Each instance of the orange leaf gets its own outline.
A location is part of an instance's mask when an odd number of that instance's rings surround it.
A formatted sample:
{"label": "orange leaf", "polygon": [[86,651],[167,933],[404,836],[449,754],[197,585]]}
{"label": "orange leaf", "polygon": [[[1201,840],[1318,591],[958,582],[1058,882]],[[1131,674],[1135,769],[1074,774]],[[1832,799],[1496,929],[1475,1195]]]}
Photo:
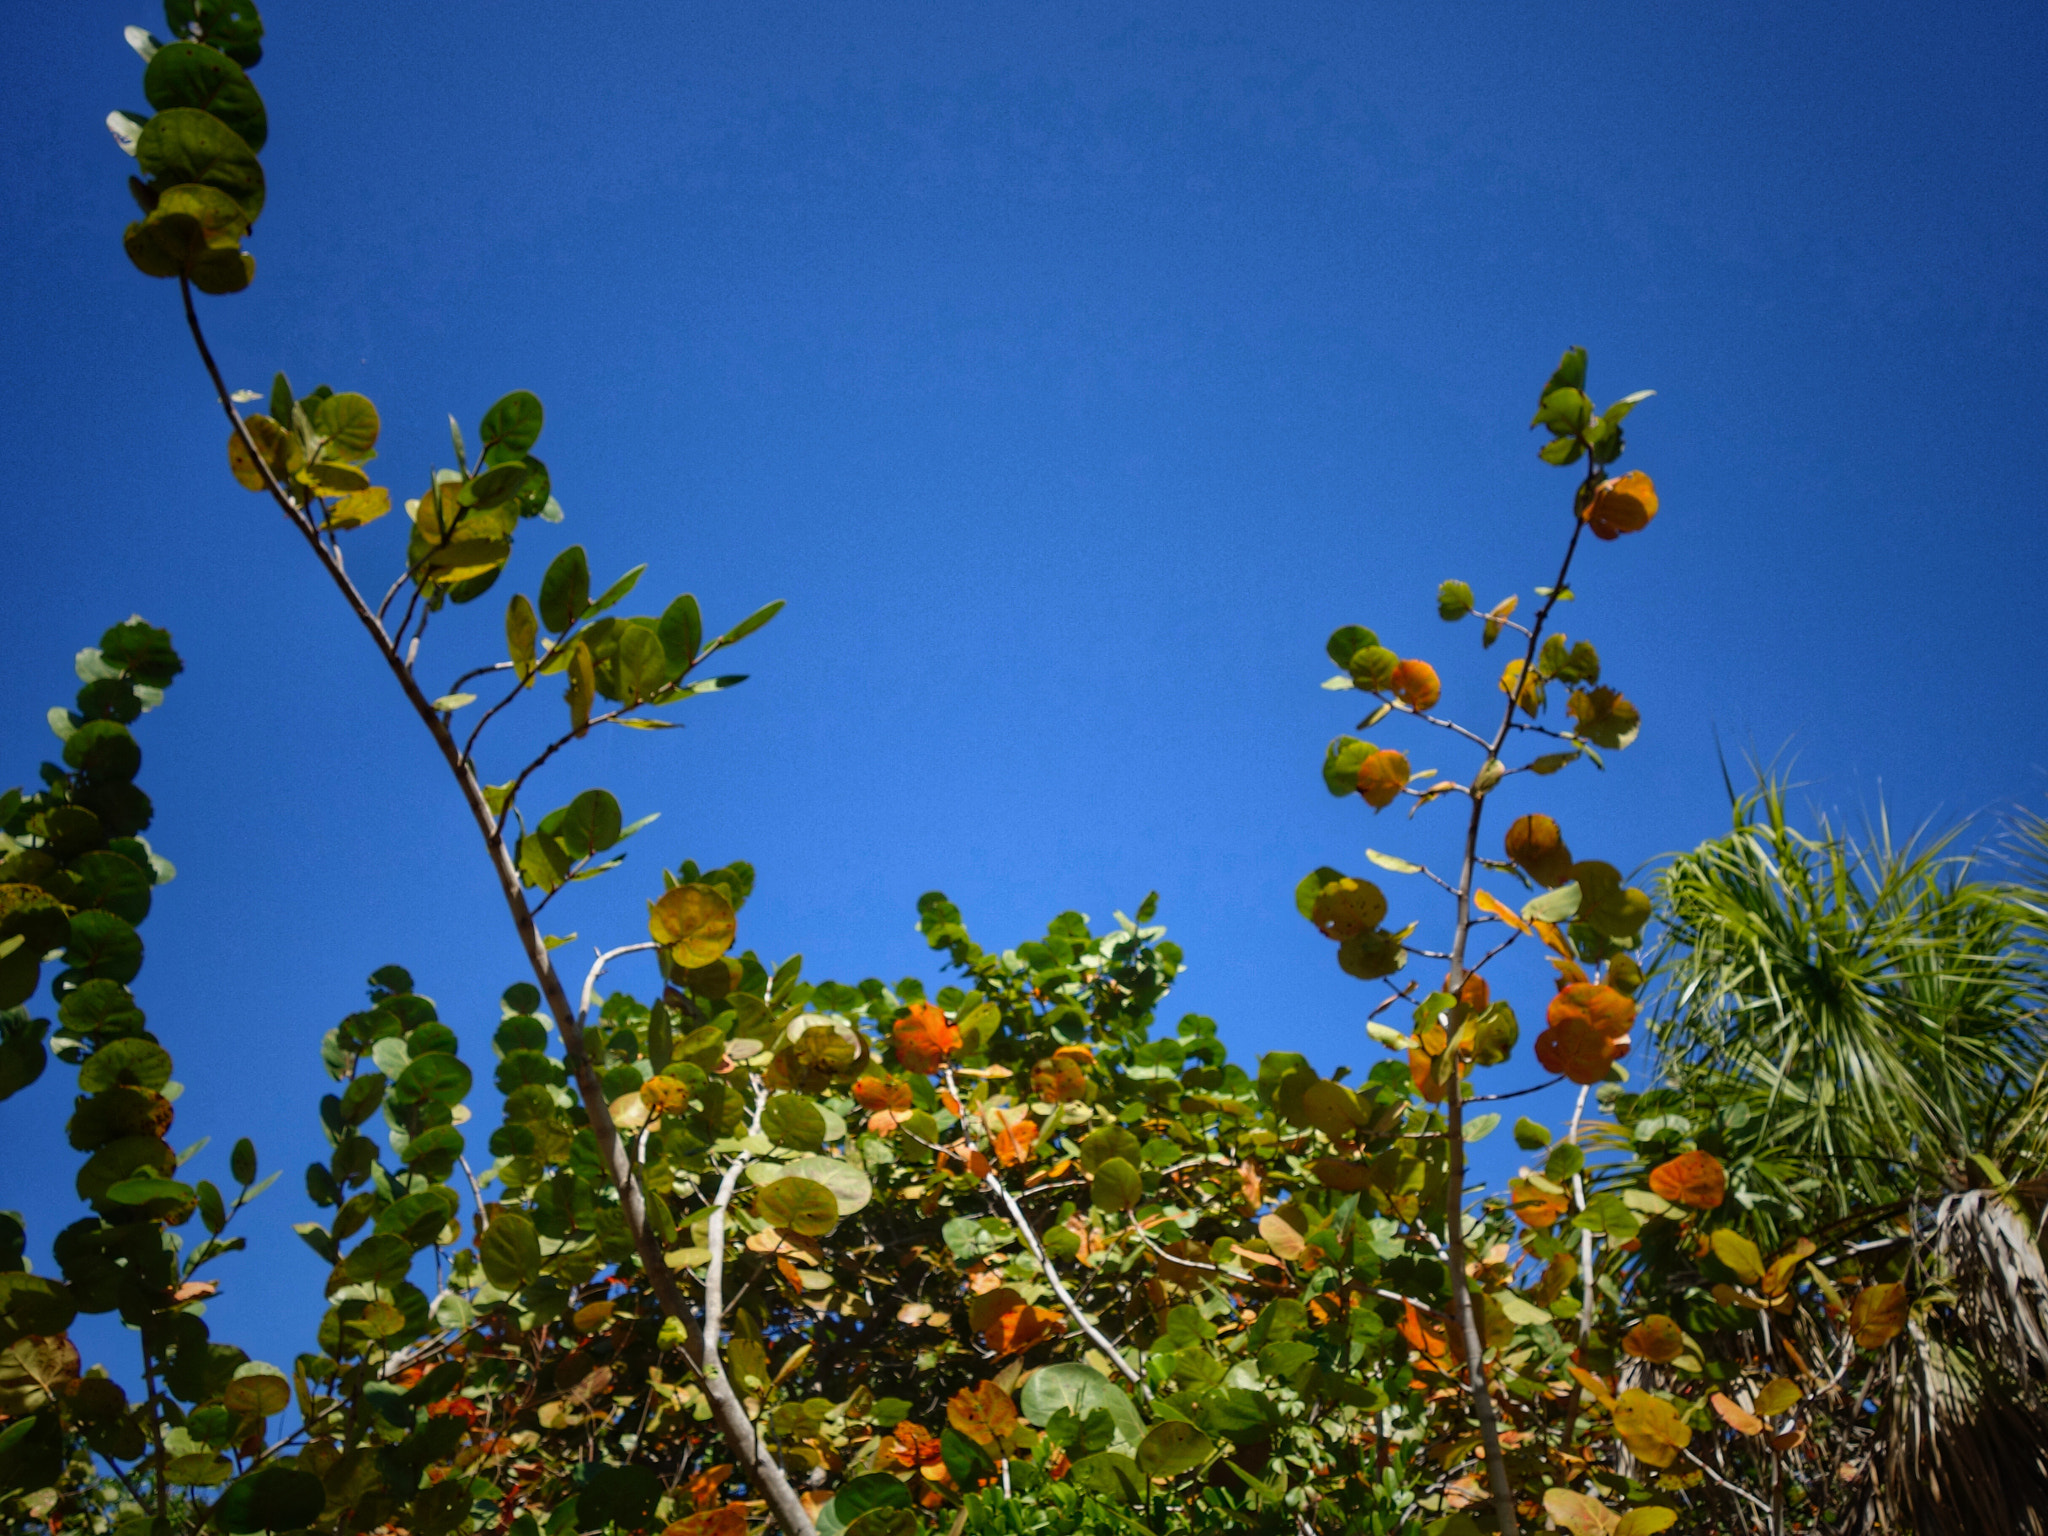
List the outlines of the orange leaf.
{"label": "orange leaf", "polygon": [[948,1419],[952,1427],[979,1445],[992,1447],[1014,1431],[1018,1423],[1018,1413],[1008,1394],[991,1381],[983,1381],[975,1386],[955,1393],[948,1402]]}
{"label": "orange leaf", "polygon": [[1541,1068],[1583,1086],[1598,1083],[1606,1078],[1614,1062],[1629,1054],[1627,1040],[1613,1041],[1576,1018],[1568,1019],[1563,1026],[1548,1028],[1538,1035],[1534,1043],[1534,1053]]}
{"label": "orange leaf", "polygon": [[1648,1178],[1650,1190],[1665,1200],[1699,1210],[1716,1209],[1723,1203],[1726,1193],[1725,1169],[1713,1155],[1700,1151],[1691,1151],[1679,1155],[1653,1169]]}
{"label": "orange leaf", "polygon": [[1438,675],[1429,664],[1418,659],[1408,659],[1400,662],[1394,669],[1387,689],[1411,709],[1420,712],[1432,707],[1439,701],[1441,690]]}
{"label": "orange leaf", "polygon": [[1626,1333],[1621,1340],[1623,1350],[1632,1357],[1661,1364],[1677,1359],[1685,1351],[1685,1340],[1679,1325],[1666,1315],[1652,1315],[1645,1318]]}
{"label": "orange leaf", "polygon": [[1477,974],[1468,974],[1462,985],[1455,990],[1458,998],[1471,1013],[1483,1012],[1490,1002],[1490,988],[1484,977]]}
{"label": "orange leaf", "polygon": [[916,1003],[911,1006],[906,1017],[895,1022],[893,1030],[896,1055],[908,1070],[928,1074],[942,1065],[961,1044],[960,1034],[939,1009],[927,1003]]}
{"label": "orange leaf", "polygon": [[1789,1288],[1799,1265],[1816,1251],[1816,1246],[1810,1238],[1800,1237],[1788,1244],[1772,1259],[1760,1282],[1760,1291],[1766,1297],[1776,1297],[1784,1294]]}
{"label": "orange leaf", "polygon": [[734,1501],[718,1509],[695,1513],[671,1524],[665,1530],[662,1536],[747,1536],[748,1522],[748,1505]]}
{"label": "orange leaf", "polygon": [[1884,1347],[1903,1330],[1909,1318],[1910,1298],[1903,1283],[1892,1282],[1867,1286],[1857,1294],[1851,1308],[1851,1327],[1855,1342],[1859,1347],[1874,1349]]}
{"label": "orange leaf", "polygon": [[664,1075],[650,1078],[641,1087],[638,1094],[648,1111],[657,1113],[679,1111],[687,1108],[691,1098],[690,1088],[678,1079]]}
{"label": "orange leaf", "polygon": [[1570,882],[1573,860],[1556,822],[1546,815],[1532,813],[1518,819],[1509,826],[1504,838],[1505,856],[1544,886],[1554,888]]}
{"label": "orange leaf", "polygon": [[1554,1487],[1545,1491],[1543,1501],[1544,1510],[1572,1536],[1613,1536],[1620,1518],[1594,1498],[1566,1488]]}
{"label": "orange leaf", "polygon": [[1071,1058],[1055,1054],[1038,1062],[1030,1071],[1031,1095],[1038,1101],[1055,1104],[1080,1100],[1086,1096],[1087,1081],[1081,1065]]}
{"label": "orange leaf", "polygon": [[1452,1369],[1453,1354],[1444,1330],[1440,1324],[1427,1320],[1412,1302],[1406,1302],[1398,1330],[1417,1356],[1411,1361],[1418,1369],[1435,1371],[1449,1374]]}
{"label": "orange leaf", "polygon": [[1006,1166],[1014,1166],[1029,1159],[1039,1133],[1039,1126],[1026,1113],[1015,1111],[1016,1118],[1012,1119],[1005,1114],[992,1130],[992,1144],[1000,1161]]}
{"label": "orange leaf", "polygon": [[1003,1313],[980,1332],[984,1342],[998,1357],[1019,1352],[1064,1330],[1066,1317],[1060,1312],[1025,1304]]}
{"label": "orange leaf", "polygon": [[1602,484],[1583,509],[1581,517],[1598,538],[1611,541],[1623,534],[1640,531],[1654,518],[1658,509],[1658,500],[1651,478],[1638,470]]}
{"label": "orange leaf", "polygon": [[1672,1404],[1641,1389],[1631,1389],[1619,1394],[1613,1414],[1616,1432],[1637,1459],[1660,1469],[1671,1466],[1680,1451],[1689,1445],[1693,1433]]}
{"label": "orange leaf", "polygon": [[1624,1041],[1637,1013],[1634,1001],[1618,991],[1600,984],[1581,983],[1568,986],[1550,1001],[1545,1020],[1551,1028],[1558,1028],[1568,1023],[1580,1023],[1606,1039]]}
{"label": "orange leaf", "polygon": [[1616,1401],[1608,1384],[1600,1377],[1575,1365],[1568,1365],[1568,1372],[1594,1401],[1611,1412],[1616,1407]]}
{"label": "orange leaf", "polygon": [[904,1420],[898,1424],[892,1434],[884,1440],[877,1457],[878,1463],[885,1468],[896,1467],[914,1471],[943,1465],[940,1437],[931,1433],[912,1421]]}
{"label": "orange leaf", "polygon": [[1374,752],[1361,763],[1356,776],[1360,795],[1376,810],[1384,808],[1396,799],[1411,777],[1410,766],[1404,753],[1390,749],[1382,749]]}
{"label": "orange leaf", "polygon": [[1756,1436],[1763,1431],[1763,1421],[1754,1414],[1746,1410],[1722,1393],[1716,1392],[1710,1396],[1710,1403],[1716,1413],[1728,1426],[1744,1436]]}
{"label": "orange leaf", "polygon": [[[852,1095],[858,1104],[871,1111],[881,1112],[885,1111],[896,1112],[907,1111],[912,1107],[913,1099],[909,1085],[899,1080],[869,1074],[857,1079],[852,1088]],[[648,1090],[643,1087],[643,1098]]]}
{"label": "orange leaf", "polygon": [[1525,935],[1532,935],[1533,929],[1511,908],[1482,889],[1474,892],[1472,899],[1474,906],[1505,923]]}
{"label": "orange leaf", "polygon": [[1569,1197],[1563,1193],[1546,1190],[1526,1179],[1518,1178],[1510,1181],[1511,1209],[1528,1227],[1546,1229],[1554,1225],[1570,1208]]}

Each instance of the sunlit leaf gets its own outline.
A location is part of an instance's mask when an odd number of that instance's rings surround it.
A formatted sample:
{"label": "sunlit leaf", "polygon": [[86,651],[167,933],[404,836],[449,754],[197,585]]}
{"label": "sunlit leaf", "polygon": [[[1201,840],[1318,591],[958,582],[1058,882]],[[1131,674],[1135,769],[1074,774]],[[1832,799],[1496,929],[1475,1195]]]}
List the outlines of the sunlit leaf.
{"label": "sunlit leaf", "polygon": [[1887,1344],[1903,1330],[1910,1316],[1910,1297],[1904,1284],[1896,1282],[1870,1284],[1857,1293],[1851,1307],[1850,1324],[1855,1343],[1861,1348],[1877,1349]]}
{"label": "sunlit leaf", "polygon": [[1633,704],[1611,688],[1599,687],[1572,693],[1566,706],[1574,721],[1573,733],[1597,746],[1615,750],[1625,749],[1639,736],[1641,717]]}
{"label": "sunlit leaf", "polygon": [[1652,1191],[1666,1200],[1698,1210],[1711,1210],[1719,1207],[1725,1199],[1727,1184],[1725,1171],[1718,1159],[1703,1151],[1691,1151],[1679,1155],[1661,1164],[1650,1172],[1647,1183]]}
{"label": "sunlit leaf", "polygon": [[1427,711],[1437,703],[1441,695],[1441,686],[1437,673],[1428,663],[1418,659],[1411,658],[1402,661],[1393,669],[1386,686],[1401,702],[1417,712]]}
{"label": "sunlit leaf", "polygon": [[1512,823],[1505,834],[1504,849],[1509,860],[1547,887],[1561,886],[1571,880],[1573,861],[1556,822],[1545,814],[1528,814]]}
{"label": "sunlit leaf", "polygon": [[1686,1345],[1683,1333],[1678,1324],[1669,1317],[1660,1314],[1647,1317],[1628,1330],[1621,1340],[1623,1351],[1632,1357],[1660,1364],[1669,1363],[1685,1352]]}
{"label": "sunlit leaf", "polygon": [[1676,1407],[1666,1400],[1641,1389],[1629,1389],[1618,1396],[1613,1415],[1616,1432],[1631,1452],[1642,1462],[1661,1469],[1672,1465],[1680,1452],[1690,1444],[1692,1433]]}
{"label": "sunlit leaf", "polygon": [[718,887],[694,882],[672,888],[650,906],[649,926],[651,937],[665,948],[672,963],[685,969],[705,965],[725,954],[736,940],[736,916],[728,895]]}
{"label": "sunlit leaf", "polygon": [[921,1002],[912,1005],[905,1016],[894,1023],[892,1033],[897,1059],[910,1071],[925,1074],[935,1071],[961,1048],[961,1038],[958,1029],[948,1021],[943,1012],[930,1004]]}
{"label": "sunlit leaf", "polygon": [[1341,941],[1378,926],[1388,910],[1387,898],[1373,882],[1344,877],[1325,883],[1316,896],[1310,915],[1317,928],[1327,937]]}
{"label": "sunlit leaf", "polygon": [[1745,1236],[1731,1229],[1723,1228],[1713,1232],[1709,1240],[1714,1257],[1744,1282],[1752,1284],[1760,1280],[1764,1272],[1763,1258],[1755,1243]]}
{"label": "sunlit leaf", "polygon": [[1610,541],[1622,535],[1639,531],[1648,525],[1658,511],[1658,499],[1650,477],[1638,470],[1603,483],[1589,500],[1580,515],[1596,537]]}
{"label": "sunlit leaf", "polygon": [[1407,785],[1411,776],[1408,760],[1402,752],[1391,750],[1376,750],[1362,760],[1357,772],[1357,788],[1362,797],[1376,810],[1382,809],[1393,802]]}

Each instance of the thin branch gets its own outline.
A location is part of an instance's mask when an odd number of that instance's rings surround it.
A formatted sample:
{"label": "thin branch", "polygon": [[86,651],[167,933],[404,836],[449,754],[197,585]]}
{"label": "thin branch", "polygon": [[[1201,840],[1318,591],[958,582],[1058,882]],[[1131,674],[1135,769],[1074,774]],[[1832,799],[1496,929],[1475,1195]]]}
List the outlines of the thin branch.
{"label": "thin branch", "polygon": [[[446,720],[431,706],[385,627],[280,483],[250,436],[206,342],[187,279],[180,278],[180,288],[189,329],[224,412],[274,500],[307,543],[365,629],[408,702],[441,753],[478,828],[523,951],[564,1042],[564,1062],[575,1082],[600,1160],[610,1176],[636,1256],[663,1312],[683,1324],[685,1357],[701,1357],[702,1337],[649,1226],[646,1204],[629,1155],[610,1116],[599,1077],[584,1048],[583,1031],[525,897],[523,884],[503,837],[503,817],[493,813],[478,778],[464,760]],[[707,1376],[704,1391],[713,1416],[736,1459],[755,1467],[769,1511],[789,1536],[816,1536],[815,1526],[783,1468],[773,1461],[761,1461],[761,1436],[723,1376]]]}
{"label": "thin branch", "polygon": [[657,949],[661,946],[653,941],[644,941],[619,947],[598,954],[586,978],[582,991],[579,1019],[587,1022],[594,999],[595,986],[611,962],[626,955]]}
{"label": "thin branch", "polygon": [[[990,1171],[981,1179],[985,1188],[1000,1202],[1053,1292],[1074,1322],[1149,1402],[1152,1394],[1142,1372],[1132,1365],[1080,1306],[1068,1290],[1020,1207],[996,1172],[994,1160],[990,1159]],[[975,1117],[968,1113],[950,1065],[941,1069],[970,1144],[975,1140]]]}

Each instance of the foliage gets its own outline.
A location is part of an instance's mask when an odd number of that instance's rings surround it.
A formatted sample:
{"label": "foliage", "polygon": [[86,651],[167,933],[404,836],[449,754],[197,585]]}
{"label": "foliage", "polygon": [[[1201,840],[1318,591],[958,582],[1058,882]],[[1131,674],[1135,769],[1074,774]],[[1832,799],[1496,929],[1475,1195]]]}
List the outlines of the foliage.
{"label": "foliage", "polygon": [[[1647,474],[1612,474],[1638,393],[1596,410],[1576,348],[1538,391],[1545,463],[1581,467],[1552,584],[1480,607],[1463,581],[1437,588],[1437,614],[1511,650],[1486,729],[1442,716],[1439,668],[1353,623],[1330,635],[1331,691],[1371,697],[1358,732],[1421,728],[1474,753],[1462,781],[1413,767],[1408,747],[1341,735],[1324,752],[1324,786],[1374,814],[1464,812],[1456,871],[1373,850],[1377,879],[1320,867],[1295,892],[1342,969],[1382,993],[1367,1030],[1394,1058],[1324,1077],[1293,1052],[1234,1064],[1210,1019],[1161,1015],[1182,963],[1150,897],[1105,927],[1065,911],[1036,940],[986,950],[940,892],[917,905],[945,981],[824,980],[743,945],[754,870],[683,862],[646,881],[648,932],[598,952],[576,990],[539,918],[569,888],[618,871],[639,820],[599,787],[539,811],[537,776],[595,730],[670,726],[667,710],[742,681],[704,668],[776,615],[776,602],[708,640],[694,597],[626,617],[642,566],[598,591],[573,545],[505,605],[505,651],[432,692],[418,680],[429,619],[504,579],[521,537],[561,521],[533,393],[503,396],[408,500],[398,575],[379,602],[359,589],[393,501],[369,476],[382,422],[363,395],[276,382],[247,417],[215,368],[193,297],[247,287],[268,117],[252,85],[263,29],[249,0],[169,0],[170,44],[131,29],[155,117],[111,122],[144,173],[125,248],[140,271],[179,282],[186,321],[229,424],[228,471],[282,514],[355,616],[456,782],[532,975],[505,988],[487,1062],[395,963],[323,1041],[322,1155],[304,1174],[321,1219],[296,1231],[329,1268],[324,1319],[289,1369],[253,1361],[208,1331],[202,1269],[243,1244],[225,1231],[265,1184],[246,1140],[229,1154],[232,1200],[171,1148],[172,1060],[136,1003],[140,923],[169,867],[149,850],[132,723],[180,669],[167,635],[131,620],[81,656],[78,708],[52,713],[66,765],[0,802],[0,1097],[34,1086],[52,1055],[79,1074],[71,1134],[87,1216],[56,1237],[57,1276],[35,1273],[21,1224],[0,1222],[0,1501],[18,1524],[143,1534],[663,1531],[669,1536],[1252,1532],[1452,1536],[1535,1527],[1635,1536],[1709,1518],[1730,1529],[1813,1529],[1849,1510],[1925,1513],[1905,1466],[1969,1488],[1981,1462],[1951,1452],[1956,1415],[2007,1391],[2000,1456],[2041,1437],[2032,1360],[2048,1361],[2026,1197],[1994,1161],[2038,1126],[2032,966],[2046,905],[1951,880],[1931,853],[1861,864],[1771,818],[1672,866],[1662,988],[1672,1081],[1626,1092],[1652,899],[1537,808],[1485,818],[1494,797],[1630,746],[1643,724],[1590,643],[1549,629],[1582,543],[1643,532],[1660,508]],[[1465,1149],[1500,1125],[1477,1076],[1523,1047],[1523,1023],[1486,968],[1524,939],[1547,952],[1557,982],[1527,1047],[1574,1102],[1564,1136],[1523,1115],[1512,1132],[1533,1163],[1473,1204]],[[138,1330],[140,1394],[82,1365],[68,1331],[76,1314],[112,1311]],[[560,726],[536,757],[485,771],[488,726],[559,686]],[[1929,1157],[1982,1176],[1902,1220]],[[1803,1093],[1808,1058],[1843,1084],[1855,1121]],[[1429,885],[1450,899],[1440,940],[1397,897]],[[23,1008],[53,962],[57,1032]],[[647,969],[637,995],[609,979],[628,960]]]}

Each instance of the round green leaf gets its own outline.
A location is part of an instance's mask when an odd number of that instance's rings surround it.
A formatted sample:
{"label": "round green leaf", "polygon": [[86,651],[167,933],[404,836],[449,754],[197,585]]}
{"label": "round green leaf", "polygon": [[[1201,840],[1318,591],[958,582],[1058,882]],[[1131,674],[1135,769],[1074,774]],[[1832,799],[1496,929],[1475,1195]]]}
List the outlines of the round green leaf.
{"label": "round green leaf", "polygon": [[818,1536],[843,1536],[848,1524],[873,1511],[884,1509],[909,1509],[913,1506],[910,1492],[901,1481],[887,1473],[868,1473],[851,1479],[840,1487],[818,1515],[816,1522]]}
{"label": "round green leaf", "polygon": [[72,916],[69,927],[69,943],[64,956],[65,963],[87,979],[105,979],[125,984],[138,975],[143,959],[143,942],[133,926],[111,912],[85,911]]}
{"label": "round green leaf", "polygon": [[153,882],[149,872],[133,860],[119,853],[103,850],[83,855],[70,869],[77,884],[71,898],[75,906],[107,911],[133,925],[145,919],[151,907]]}
{"label": "round green leaf", "polygon": [[1103,1452],[1081,1458],[1073,1463],[1069,1476],[1076,1486],[1126,1504],[1142,1505],[1149,1496],[1150,1490],[1136,1462],[1131,1457],[1113,1452]]}
{"label": "round green leaf", "polygon": [[267,136],[267,115],[262,100],[241,67],[216,49],[187,42],[174,42],[159,49],[150,61],[144,77],[144,90],[151,106],[159,112],[175,108],[194,108],[211,113],[236,132],[254,152],[263,149]]}
{"label": "round green leaf", "polygon": [[432,1052],[413,1059],[393,1087],[393,1098],[399,1102],[409,1102],[424,1099],[451,1105],[459,1103],[469,1090],[473,1080],[470,1069],[454,1055],[440,1052]]}
{"label": "round green leaf", "polygon": [[351,1281],[388,1284],[404,1278],[410,1266],[414,1253],[412,1246],[398,1235],[387,1233],[366,1238],[343,1261],[344,1271]]}
{"label": "round green leaf", "polygon": [[238,1377],[229,1384],[223,1396],[224,1405],[234,1414],[253,1417],[268,1418],[282,1412],[290,1402],[290,1386],[281,1375],[257,1373]]}
{"label": "round green leaf", "polygon": [[144,127],[135,156],[142,171],[162,186],[192,184],[214,187],[235,199],[252,225],[260,214],[266,197],[262,169],[247,142],[222,120],[198,108],[181,107],[157,113]]}
{"label": "round green leaf", "polygon": [[478,1253],[487,1279],[497,1289],[508,1292],[516,1291],[540,1276],[541,1254],[538,1234],[531,1220],[518,1212],[501,1212],[485,1231],[478,1245]]}
{"label": "round green leaf", "polygon": [[319,1517],[325,1504],[325,1492],[318,1476],[293,1468],[270,1465],[238,1481],[227,1490],[214,1510],[214,1518],[229,1536],[253,1536],[257,1533],[294,1531],[309,1525]]}
{"label": "round green leaf", "polygon": [[838,1207],[831,1190],[812,1179],[785,1175],[760,1190],[756,1197],[756,1208],[761,1217],[772,1225],[806,1236],[818,1237],[828,1234],[838,1222]]}
{"label": "round green leaf", "polygon": [[1082,1420],[1097,1409],[1108,1412],[1116,1434],[1116,1446],[1133,1452],[1144,1436],[1144,1425],[1135,1405],[1124,1391],[1090,1366],[1071,1362],[1046,1366],[1028,1376],[1019,1395],[1019,1409],[1025,1419],[1043,1429],[1058,1411],[1069,1410]]}
{"label": "round green leaf", "polygon": [[826,1123],[822,1111],[809,1099],[799,1094],[781,1093],[771,1098],[765,1108],[762,1119],[762,1132],[779,1145],[800,1150],[815,1152],[821,1148],[825,1139]]}
{"label": "round green leaf", "polygon": [[1137,1464],[1147,1477],[1162,1478],[1173,1477],[1205,1464],[1214,1449],[1211,1441],[1191,1423],[1171,1420],[1154,1425],[1147,1433],[1138,1448]]}
{"label": "round green leaf", "polygon": [[67,765],[106,782],[127,782],[135,777],[141,762],[140,748],[126,726],[110,720],[88,722],[74,731],[64,744],[63,755]]}
{"label": "round green leaf", "polygon": [[1091,1182],[1092,1204],[1097,1210],[1124,1211],[1135,1205],[1143,1193],[1142,1176],[1132,1163],[1121,1157],[1112,1157],[1103,1162],[1094,1172]]}
{"label": "round green leaf", "polygon": [[328,452],[353,462],[371,457],[382,426],[374,403],[360,393],[344,392],[321,398],[312,414],[315,429],[329,440]]}
{"label": "round green leaf", "polygon": [[487,411],[480,424],[484,448],[484,463],[494,465],[522,456],[535,444],[542,430],[544,415],[542,402],[530,391],[518,390],[504,396]]}
{"label": "round green leaf", "polygon": [[135,1038],[113,1040],[93,1053],[80,1068],[79,1086],[85,1093],[99,1093],[118,1084],[160,1090],[169,1083],[172,1070],[172,1059],[164,1049],[153,1041]]}
{"label": "round green leaf", "polygon": [[800,1158],[786,1165],[785,1174],[816,1182],[828,1190],[834,1198],[838,1214],[842,1217],[851,1216],[865,1207],[872,1197],[872,1184],[865,1173],[851,1164],[828,1156],[814,1155]]}

